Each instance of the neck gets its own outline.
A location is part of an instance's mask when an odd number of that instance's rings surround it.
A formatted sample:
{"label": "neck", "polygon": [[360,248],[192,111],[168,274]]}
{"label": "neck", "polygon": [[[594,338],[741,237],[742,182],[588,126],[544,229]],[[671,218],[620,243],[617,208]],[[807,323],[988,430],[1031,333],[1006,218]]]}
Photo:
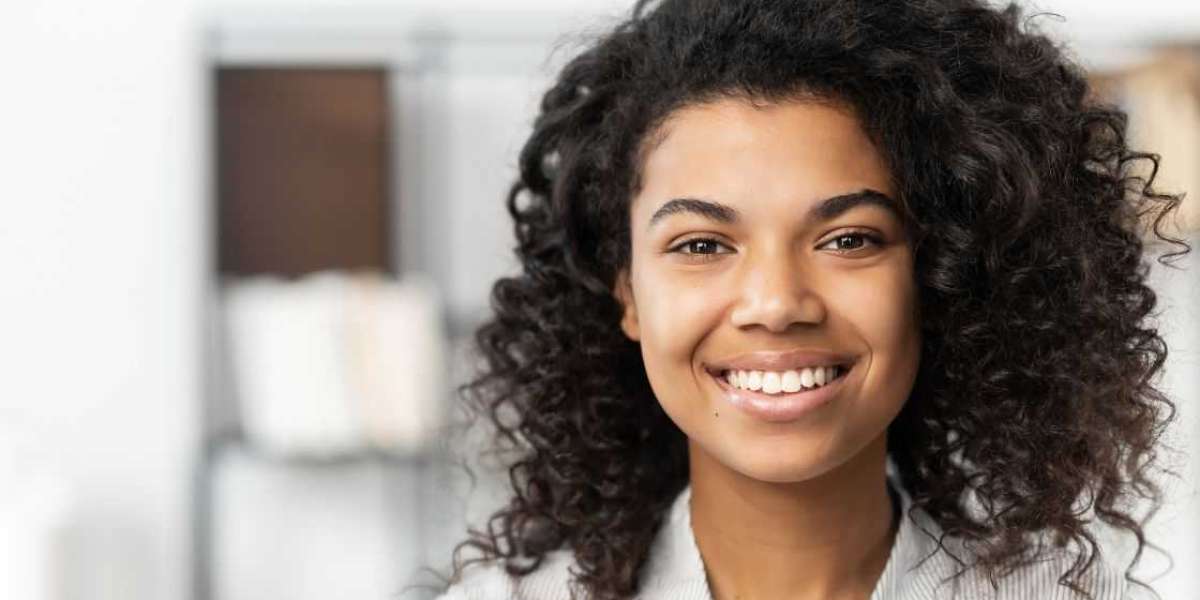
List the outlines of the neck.
{"label": "neck", "polygon": [[815,478],[799,482],[774,483],[756,480],[729,469],[692,444],[689,448],[692,492],[691,509],[693,533],[705,566],[714,600],[757,600],[815,598],[868,598],[881,575],[891,551],[897,524],[886,483],[886,436],[882,436],[848,462]]}

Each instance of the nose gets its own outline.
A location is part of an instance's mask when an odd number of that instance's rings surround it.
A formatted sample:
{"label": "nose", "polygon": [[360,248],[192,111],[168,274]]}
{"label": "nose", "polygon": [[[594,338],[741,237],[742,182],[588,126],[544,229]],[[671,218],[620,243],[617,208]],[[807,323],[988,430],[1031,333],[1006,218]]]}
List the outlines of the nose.
{"label": "nose", "polygon": [[783,333],[795,323],[819,323],[826,318],[826,308],[823,300],[813,284],[814,278],[804,270],[802,262],[790,249],[772,251],[755,259],[748,259],[743,265],[745,274],[740,279],[740,297],[730,317],[732,324],[740,328],[760,326],[774,333]]}

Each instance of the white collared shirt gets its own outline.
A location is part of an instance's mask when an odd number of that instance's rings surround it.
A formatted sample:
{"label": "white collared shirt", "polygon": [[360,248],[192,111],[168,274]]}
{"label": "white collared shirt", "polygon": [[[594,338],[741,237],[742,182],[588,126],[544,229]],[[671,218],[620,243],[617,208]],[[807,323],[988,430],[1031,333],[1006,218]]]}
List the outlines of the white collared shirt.
{"label": "white collared shirt", "polygon": [[[941,530],[925,512],[918,509],[909,516],[910,497],[895,479],[888,477],[894,503],[899,498],[901,520],[888,560],[869,600],[1073,600],[1077,597],[1067,587],[1057,584],[1058,577],[1070,568],[1071,560],[1062,555],[1023,568],[998,581],[999,589],[994,590],[984,575],[976,570],[967,571],[957,581],[948,578],[960,569],[959,564],[943,550],[938,550],[937,540]],[[695,541],[690,519],[690,484],[679,493],[653,543],[639,586],[638,600],[713,600],[702,559]],[[568,569],[574,564],[569,550],[557,550],[546,555],[539,569],[519,580],[510,577],[494,562],[471,564],[460,581],[437,600],[570,600]],[[1133,597],[1123,571],[1101,553],[1083,579],[1084,587],[1091,591],[1095,600],[1126,600]],[[965,557],[960,544],[947,537],[943,542],[960,557]]]}

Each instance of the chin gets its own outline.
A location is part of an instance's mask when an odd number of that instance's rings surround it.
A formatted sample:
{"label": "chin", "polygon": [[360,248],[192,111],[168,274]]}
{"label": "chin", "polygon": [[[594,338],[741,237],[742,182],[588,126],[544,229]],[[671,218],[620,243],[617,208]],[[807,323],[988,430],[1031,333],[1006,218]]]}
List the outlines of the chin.
{"label": "chin", "polygon": [[768,483],[777,483],[781,484],[790,483],[797,483],[812,479],[811,471],[801,468],[776,467],[776,468],[755,469],[750,471],[743,471],[742,475],[753,480]]}
{"label": "chin", "polygon": [[746,448],[725,448],[726,452],[733,452],[723,463],[747,478],[770,483],[794,483],[814,479],[828,472],[837,466],[827,455],[815,453],[812,448],[786,450],[777,443],[750,451]]}
{"label": "chin", "polygon": [[743,474],[758,481],[773,483],[796,483],[814,479],[829,471],[831,467],[824,465],[817,465],[795,461],[790,463],[781,463],[758,465],[748,465]]}

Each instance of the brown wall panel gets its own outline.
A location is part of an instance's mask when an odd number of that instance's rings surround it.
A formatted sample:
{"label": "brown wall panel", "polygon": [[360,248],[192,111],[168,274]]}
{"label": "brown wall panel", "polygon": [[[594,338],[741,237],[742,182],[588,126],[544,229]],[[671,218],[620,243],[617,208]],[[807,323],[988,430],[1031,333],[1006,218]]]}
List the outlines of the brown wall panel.
{"label": "brown wall panel", "polygon": [[385,71],[376,69],[222,68],[217,71],[217,143],[219,267],[222,273],[249,275],[268,273],[295,275],[326,269],[375,268],[392,272],[389,214],[388,104]]}

